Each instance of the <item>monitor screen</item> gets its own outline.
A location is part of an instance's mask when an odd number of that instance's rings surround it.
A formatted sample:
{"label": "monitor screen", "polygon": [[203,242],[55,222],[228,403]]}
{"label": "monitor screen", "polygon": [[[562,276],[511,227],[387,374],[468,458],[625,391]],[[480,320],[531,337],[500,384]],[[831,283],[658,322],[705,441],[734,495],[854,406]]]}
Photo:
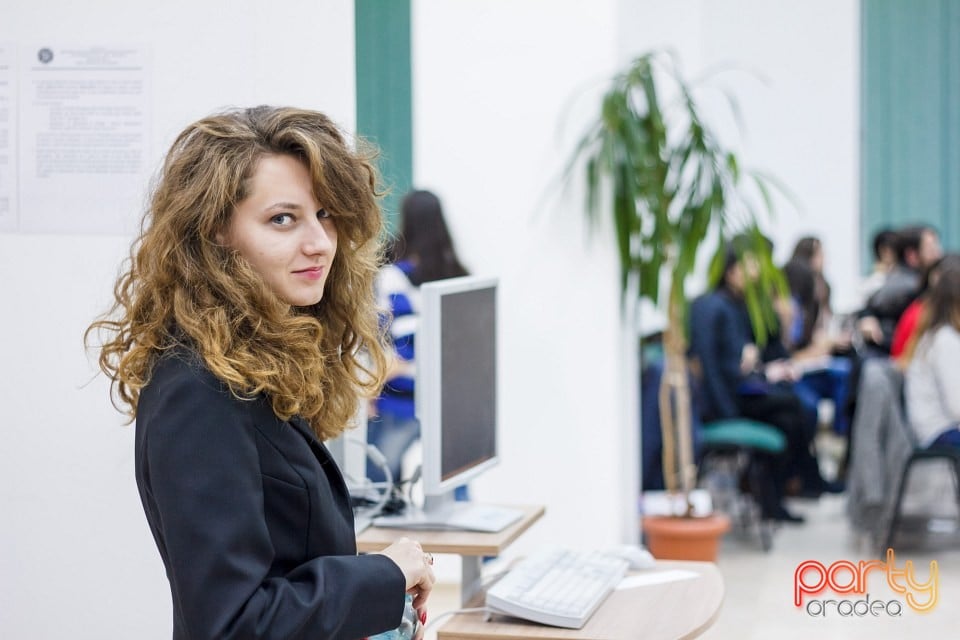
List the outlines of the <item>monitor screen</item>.
{"label": "monitor screen", "polygon": [[422,312],[417,338],[417,369],[416,400],[423,447],[424,496],[439,496],[456,488],[497,463],[497,308],[497,280],[469,276],[423,284],[421,288]]}

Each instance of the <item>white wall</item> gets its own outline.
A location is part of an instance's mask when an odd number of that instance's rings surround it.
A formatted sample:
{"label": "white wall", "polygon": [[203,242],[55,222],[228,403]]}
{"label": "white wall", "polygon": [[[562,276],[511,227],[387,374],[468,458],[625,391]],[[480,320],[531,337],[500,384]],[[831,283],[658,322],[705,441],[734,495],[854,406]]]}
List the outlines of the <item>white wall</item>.
{"label": "white wall", "polygon": [[[106,309],[120,262],[127,252],[131,237],[0,234],[0,388],[4,410],[0,423],[4,436],[0,463],[0,638],[88,639],[170,638],[170,596],[163,568],[143,515],[133,479],[132,430],[110,406],[103,376],[91,381],[95,369],[82,348],[82,333],[94,316]],[[251,0],[139,2],[117,0],[82,3],[66,2],[28,3],[4,1],[0,11],[0,41],[22,44],[141,45],[153,52],[153,168],[177,132],[189,122],[223,106],[281,103],[322,109],[350,130],[355,122],[353,4],[348,0],[299,0],[268,4]],[[130,210],[131,221],[139,220],[140,211]]]}
{"label": "white wall", "polygon": [[683,0],[668,3],[661,0],[620,0],[622,18],[618,23],[621,61],[650,48],[669,48],[677,53],[689,79],[698,77],[710,70],[728,69],[713,76],[710,86],[724,88],[734,95],[742,113],[743,129],[738,128],[720,91],[704,88],[699,94],[710,105],[709,117],[726,141],[739,147],[747,166],[772,174],[790,189],[799,206],[778,198],[776,218],[766,225],[779,260],[787,260],[797,239],[807,234],[818,235],[825,244],[827,277],[833,287],[834,308],[847,312],[856,307],[859,276],[859,82],[860,14],[857,0],[795,2],[750,0]]}
{"label": "white wall", "polygon": [[[825,236],[838,297],[850,289],[843,262],[856,265],[857,6],[855,1],[798,3],[734,1],[414,0],[415,175],[418,186],[433,189],[443,198],[462,255],[473,272],[501,275],[503,465],[474,484],[479,498],[548,504],[548,516],[516,544],[517,553],[543,541],[593,547],[618,541],[634,515],[624,508],[630,475],[627,430],[636,426],[624,413],[632,381],[625,380],[613,255],[598,238],[590,242],[581,222],[580,192],[562,193],[555,179],[593,100],[614,65],[649,47],[668,44],[695,70],[726,61],[762,70],[771,86],[736,84],[748,129],[744,150],[751,164],[777,174],[807,206],[805,218],[783,216],[773,232],[781,248],[809,229]],[[6,445],[0,448],[0,636],[15,638],[169,638],[169,592],[133,483],[132,432],[108,404],[104,380],[96,378],[81,345],[81,332],[109,300],[110,286],[130,237],[0,235],[0,352]],[[165,2],[17,3],[3,0],[0,41],[82,44],[140,43],[152,47],[154,64],[154,155],[156,159],[182,125],[225,104],[290,103],[323,109],[348,128],[354,125],[353,10],[349,0],[302,0],[271,4],[206,0]]]}
{"label": "white wall", "polygon": [[[500,442],[503,464],[471,484],[476,497],[493,502],[547,504],[547,516],[509,550],[516,554],[545,541],[575,545],[609,544],[619,540],[622,518],[631,517],[620,507],[621,465],[617,462],[621,432],[616,266],[612,255],[601,242],[589,243],[584,235],[579,195],[562,196],[557,182],[571,135],[561,135],[561,112],[585,83],[592,87],[614,67],[614,2],[472,0],[468,1],[416,0],[414,4],[414,184],[439,194],[461,256],[471,272],[500,276]],[[567,124],[570,134],[579,132],[584,121],[574,109]]]}
{"label": "white wall", "polygon": [[834,287],[834,305],[845,312],[856,307],[859,276],[859,50],[860,46],[859,1],[818,0],[810,2],[759,2],[748,0],[727,0],[722,3],[704,2],[704,62],[734,61],[754,70],[769,81],[765,85],[746,77],[731,85],[741,101],[746,129],[744,153],[750,165],[773,173],[794,192],[801,206],[798,212],[783,202],[776,220],[769,227],[780,259],[787,260],[797,238],[811,233],[822,238],[825,248],[827,277]]}

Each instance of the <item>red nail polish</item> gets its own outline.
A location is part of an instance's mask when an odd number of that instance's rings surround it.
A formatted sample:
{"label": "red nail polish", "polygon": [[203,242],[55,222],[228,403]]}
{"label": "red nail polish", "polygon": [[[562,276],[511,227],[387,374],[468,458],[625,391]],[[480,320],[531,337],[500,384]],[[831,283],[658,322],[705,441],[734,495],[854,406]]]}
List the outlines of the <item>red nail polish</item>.
{"label": "red nail polish", "polygon": [[425,624],[426,622],[427,615],[425,611],[422,611],[420,615],[421,624]]}

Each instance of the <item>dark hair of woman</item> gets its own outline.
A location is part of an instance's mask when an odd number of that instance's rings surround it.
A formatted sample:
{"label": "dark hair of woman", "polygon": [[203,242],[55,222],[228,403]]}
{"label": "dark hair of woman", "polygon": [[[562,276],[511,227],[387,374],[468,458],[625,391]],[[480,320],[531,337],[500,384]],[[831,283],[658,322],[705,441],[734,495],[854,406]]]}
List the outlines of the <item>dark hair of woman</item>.
{"label": "dark hair of woman", "polygon": [[[917,298],[923,295],[931,288],[933,280],[934,282],[938,276],[945,259],[951,256],[943,256],[922,271],[920,282]],[[952,258],[948,263],[953,261]]]}
{"label": "dark hair of woman", "polygon": [[[816,324],[822,320],[822,314],[830,312],[831,289],[822,272],[822,255],[823,249],[821,240],[814,236],[805,236],[800,239],[795,246],[792,256],[785,270],[792,293],[798,298],[805,316],[803,336],[797,346],[808,344],[816,328]],[[812,290],[807,293],[807,277],[812,281]],[[804,268],[797,268],[799,263]],[[819,253],[819,260],[815,260]],[[799,281],[804,281],[802,285]]]}
{"label": "dark hair of woman", "polygon": [[810,266],[814,256],[820,249],[821,243],[818,238],[811,236],[802,237],[797,243],[792,254],[791,260],[798,260],[809,266]]}
{"label": "dark hair of woman", "polygon": [[468,271],[462,265],[456,253],[451,236],[445,221],[439,198],[430,191],[416,190],[407,194],[403,199],[401,206],[401,235],[396,247],[396,256],[398,261],[408,261],[414,266],[410,278],[411,282],[417,286],[426,282],[468,275]]}

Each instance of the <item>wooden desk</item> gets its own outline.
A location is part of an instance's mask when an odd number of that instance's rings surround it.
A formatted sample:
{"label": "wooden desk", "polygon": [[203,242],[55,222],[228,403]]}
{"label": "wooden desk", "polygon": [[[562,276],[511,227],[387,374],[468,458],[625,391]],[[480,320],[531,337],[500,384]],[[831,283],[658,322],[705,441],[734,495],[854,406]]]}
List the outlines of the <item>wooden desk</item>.
{"label": "wooden desk", "polygon": [[401,537],[405,536],[419,541],[424,550],[433,553],[459,554],[462,558],[461,601],[465,604],[480,590],[482,556],[497,556],[519,536],[544,515],[545,510],[543,506],[510,506],[524,511],[521,519],[501,531],[493,533],[486,533],[462,531],[445,531],[411,530],[392,528],[371,527],[363,531],[357,538],[357,547],[359,552],[371,552],[378,551],[388,546]]}
{"label": "wooden desk", "polygon": [[[494,616],[487,622],[483,613],[457,614],[437,630],[437,640],[519,640],[524,639],[557,640],[672,640],[697,637],[712,625],[719,613],[724,594],[723,580],[715,564],[704,562],[660,561],[652,572],[676,569],[694,572],[698,577],[682,580],[615,590],[587,622],[583,628],[578,630],[550,627],[502,616]],[[479,606],[481,601],[479,595],[472,604]]]}

